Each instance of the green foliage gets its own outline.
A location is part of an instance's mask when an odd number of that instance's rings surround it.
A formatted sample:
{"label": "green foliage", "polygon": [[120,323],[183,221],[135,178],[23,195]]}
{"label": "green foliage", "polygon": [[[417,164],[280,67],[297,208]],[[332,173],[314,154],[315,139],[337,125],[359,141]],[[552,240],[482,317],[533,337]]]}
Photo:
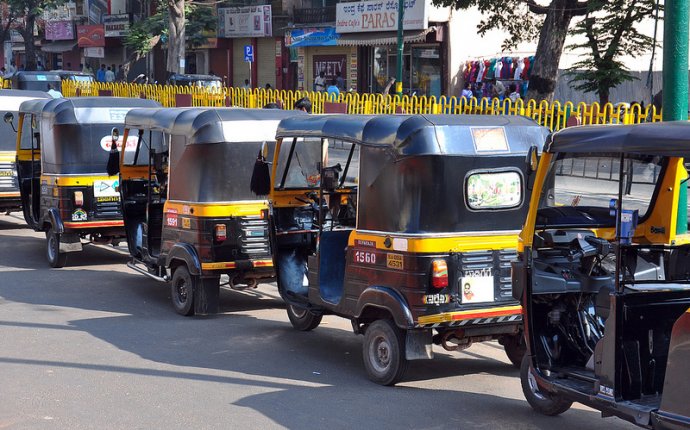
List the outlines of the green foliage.
{"label": "green foliage", "polygon": [[574,49],[586,49],[586,55],[569,69],[568,75],[574,77],[569,81],[576,84],[574,88],[582,91],[597,93],[602,104],[608,102],[610,90],[624,82],[636,79],[619,59],[625,55],[636,57],[650,51],[654,43],[653,38],[639,32],[637,26],[643,19],[653,17],[656,0],[617,0],[603,1],[599,0],[600,11],[591,11],[575,28],[572,33],[584,37],[585,41],[569,46]]}
{"label": "green foliage", "polygon": [[[137,56],[145,56],[160,40],[166,41],[168,37],[168,12],[167,3],[163,0],[156,0],[156,13],[131,25],[129,33],[124,40],[124,45],[136,52]],[[207,42],[208,33],[215,33],[217,17],[213,12],[212,4],[185,2],[185,14],[186,18],[185,29],[187,36],[187,46],[194,47],[202,45]]]}

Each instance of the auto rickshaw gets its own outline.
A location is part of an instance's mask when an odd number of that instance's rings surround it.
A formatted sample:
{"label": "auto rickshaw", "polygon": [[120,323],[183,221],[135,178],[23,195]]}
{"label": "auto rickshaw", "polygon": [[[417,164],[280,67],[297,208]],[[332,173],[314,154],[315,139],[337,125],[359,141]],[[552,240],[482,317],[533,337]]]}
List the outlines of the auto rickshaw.
{"label": "auto rickshaw", "polygon": [[529,211],[520,237],[519,260],[513,264],[513,293],[523,304],[527,351],[521,367],[521,381],[524,394],[531,407],[542,414],[555,415],[563,413],[576,401],[601,411],[603,416],[616,416],[646,428],[663,429],[690,428],[690,387],[686,381],[690,371],[690,237],[687,224],[687,174],[682,159],[690,156],[690,122],[664,122],[643,124],[576,127],[557,132],[548,140],[538,167]]}
{"label": "auto rickshaw", "polygon": [[12,89],[19,90],[46,91],[48,90],[48,84],[52,85],[56,90],[61,91],[62,83],[62,78],[59,73],[52,71],[16,71],[11,77]]}
{"label": "auto rickshaw", "polygon": [[16,116],[20,105],[23,101],[35,99],[46,99],[51,98],[46,92],[30,91],[0,90],[0,115],[2,115],[4,121],[0,125],[0,212],[10,213],[21,209],[21,202],[18,184],[16,163]]}
{"label": "auto rickshaw", "polygon": [[174,109],[136,109],[129,112],[125,120],[126,149],[120,155],[120,174],[124,221],[132,260],[129,267],[156,280],[170,282],[173,306],[180,315],[206,314],[218,312],[221,273],[228,275],[230,288],[256,287],[258,281],[274,279],[274,273],[268,237],[267,197],[258,198],[250,190],[251,173],[258,155],[273,150],[277,125],[280,120],[299,114],[295,111],[212,108],[178,108]]}
{"label": "auto rickshaw", "polygon": [[65,266],[68,253],[82,250],[82,238],[90,237],[90,243],[117,243],[125,237],[118,191],[117,177],[107,176],[105,169],[112,144],[121,145],[118,129],[122,129],[126,113],[132,108],[160,106],[156,101],[141,99],[105,97],[107,98],[86,97],[25,101],[20,105],[18,134],[16,143],[18,176],[24,217],[28,225],[36,231],[46,231],[47,243],[47,258],[51,267],[59,268]]}
{"label": "auto rickshaw", "polygon": [[334,314],[351,320],[355,334],[364,334],[363,357],[368,377],[379,384],[392,385],[402,379],[409,360],[433,358],[432,343],[451,351],[467,348],[474,342],[497,339],[503,344],[510,360],[518,364],[522,357],[520,304],[511,296],[510,262],[516,258],[517,237],[531,189],[531,167],[549,131],[530,119],[516,116],[432,115],[357,116],[327,115],[288,118],[280,123],[271,177],[271,199],[273,255],[280,294],[288,305],[288,316],[295,329],[307,331],[318,326],[324,314]]}
{"label": "auto rickshaw", "polygon": [[223,83],[221,78],[214,75],[192,74],[172,74],[168,79],[167,83],[170,85],[185,86],[191,86],[200,87],[208,89],[219,89],[222,87]]}

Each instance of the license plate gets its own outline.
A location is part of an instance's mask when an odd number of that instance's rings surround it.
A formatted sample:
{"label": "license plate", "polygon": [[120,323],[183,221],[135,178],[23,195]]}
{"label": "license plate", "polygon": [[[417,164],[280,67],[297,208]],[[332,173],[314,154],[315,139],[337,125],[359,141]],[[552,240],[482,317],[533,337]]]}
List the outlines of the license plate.
{"label": "license plate", "polygon": [[467,277],[462,277],[460,281],[460,287],[461,291],[462,303],[469,303],[494,302],[494,276],[469,276]]}

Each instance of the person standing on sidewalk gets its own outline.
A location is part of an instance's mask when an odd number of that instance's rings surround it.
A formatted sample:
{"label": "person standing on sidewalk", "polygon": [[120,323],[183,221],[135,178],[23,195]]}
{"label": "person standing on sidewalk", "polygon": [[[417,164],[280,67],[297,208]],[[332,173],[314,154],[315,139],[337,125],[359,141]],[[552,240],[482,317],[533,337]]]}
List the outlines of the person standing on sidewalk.
{"label": "person standing on sidewalk", "polygon": [[326,85],[325,74],[324,72],[320,72],[318,76],[315,78],[314,83],[314,91],[321,92],[322,92],[326,90]]}

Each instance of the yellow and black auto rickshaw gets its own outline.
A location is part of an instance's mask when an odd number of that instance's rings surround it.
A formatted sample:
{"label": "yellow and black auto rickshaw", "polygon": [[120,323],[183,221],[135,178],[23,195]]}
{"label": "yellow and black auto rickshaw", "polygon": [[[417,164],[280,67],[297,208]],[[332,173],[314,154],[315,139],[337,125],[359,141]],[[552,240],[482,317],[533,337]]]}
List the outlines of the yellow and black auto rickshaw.
{"label": "yellow and black auto rickshaw", "polygon": [[16,159],[16,134],[17,114],[21,103],[28,100],[41,99],[46,99],[51,98],[46,92],[30,91],[0,90],[0,115],[2,115],[4,121],[0,125],[0,212],[8,212],[17,211],[21,209],[21,202],[17,176]]}
{"label": "yellow and black auto rickshaw", "polygon": [[52,267],[65,266],[68,253],[82,250],[82,238],[90,237],[90,241],[96,243],[118,242],[125,237],[119,199],[117,177],[108,176],[105,172],[111,146],[115,140],[119,142],[117,130],[123,127],[125,115],[131,108],[159,106],[157,102],[151,100],[122,98],[84,98],[33,100],[22,102],[19,111],[19,128],[16,142],[18,174],[24,217],[28,225],[35,230],[47,232],[47,260]]}
{"label": "yellow and black auto rickshaw", "polygon": [[532,408],[545,415],[558,415],[568,410],[573,402],[579,402],[601,411],[603,416],[616,416],[646,428],[663,429],[690,429],[690,386],[687,380],[690,373],[690,238],[687,221],[687,173],[682,161],[690,156],[690,123],[685,121],[642,124],[576,127],[555,133],[546,143],[536,176],[529,211],[520,238],[519,260],[513,265],[513,294],[523,303],[528,351],[521,366],[521,381],[524,394]]}
{"label": "yellow and black auto rickshaw", "polygon": [[281,121],[273,166],[271,194],[273,251],[280,293],[288,305],[288,316],[295,329],[311,330],[319,324],[323,314],[333,314],[351,319],[355,333],[364,334],[363,359],[369,378],[387,386],[402,379],[408,360],[433,358],[432,343],[450,350],[466,348],[473,342],[500,339],[511,361],[520,363],[523,349],[520,342],[521,306],[511,295],[510,262],[516,258],[517,234],[526,211],[531,187],[531,167],[549,131],[527,118],[502,116],[461,116],[419,115],[371,116],[328,115],[296,117]]}
{"label": "yellow and black auto rickshaw", "polygon": [[228,286],[235,288],[255,287],[259,279],[273,279],[274,275],[268,236],[267,200],[265,196],[257,198],[250,190],[250,180],[257,155],[266,151],[266,155],[273,150],[277,125],[279,120],[299,114],[295,111],[199,108],[177,109],[136,109],[127,113],[125,135],[128,143],[120,158],[121,191],[124,218],[132,261],[128,267],[157,280],[170,283],[174,310],[183,315],[214,313],[218,311],[221,273],[228,275]]}

